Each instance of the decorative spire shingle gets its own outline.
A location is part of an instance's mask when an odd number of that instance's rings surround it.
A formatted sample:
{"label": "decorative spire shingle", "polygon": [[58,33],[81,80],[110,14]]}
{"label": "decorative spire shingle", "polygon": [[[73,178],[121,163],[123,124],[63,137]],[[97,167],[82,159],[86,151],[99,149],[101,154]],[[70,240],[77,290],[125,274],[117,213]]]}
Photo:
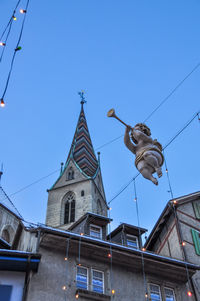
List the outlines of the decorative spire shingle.
{"label": "decorative spire shingle", "polygon": [[82,100],[81,105],[81,110],[78,122],[73,140],[67,161],[70,159],[68,158],[73,158],[75,162],[79,167],[87,176],[92,177],[95,175],[98,167],[98,162],[95,155],[92,143],[89,132],[85,115],[83,107],[84,102]]}

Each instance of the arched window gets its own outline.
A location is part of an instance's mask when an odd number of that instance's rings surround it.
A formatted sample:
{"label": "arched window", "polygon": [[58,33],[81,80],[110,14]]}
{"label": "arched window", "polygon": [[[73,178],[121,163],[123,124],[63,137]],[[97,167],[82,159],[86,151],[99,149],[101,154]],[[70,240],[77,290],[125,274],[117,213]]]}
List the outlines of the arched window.
{"label": "arched window", "polygon": [[98,198],[97,203],[97,214],[102,215],[103,213],[102,206],[100,201]]}
{"label": "arched window", "polygon": [[2,233],[2,238],[9,243],[10,241],[10,235],[8,230],[6,229],[4,229]]}
{"label": "arched window", "polygon": [[68,192],[64,198],[63,203],[64,201],[64,224],[70,223],[75,221],[75,196],[73,192],[69,192],[69,194]]}
{"label": "arched window", "polygon": [[74,171],[72,167],[70,167],[67,174],[67,180],[71,180],[74,179]]}
{"label": "arched window", "polygon": [[84,196],[84,190],[81,191],[81,196]]}

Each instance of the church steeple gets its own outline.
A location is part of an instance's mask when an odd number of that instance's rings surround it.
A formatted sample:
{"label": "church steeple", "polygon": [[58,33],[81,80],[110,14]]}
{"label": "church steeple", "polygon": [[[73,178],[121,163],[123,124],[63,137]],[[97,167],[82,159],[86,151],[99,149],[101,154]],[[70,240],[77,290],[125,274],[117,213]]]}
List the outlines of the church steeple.
{"label": "church steeple", "polygon": [[92,143],[89,132],[85,115],[83,105],[84,103],[82,99],[81,104],[81,110],[78,121],[75,133],[70,150],[65,166],[66,167],[67,166],[70,159],[73,159],[74,161],[83,173],[89,177],[94,177],[96,174],[99,165],[95,155]]}
{"label": "church steeple", "polygon": [[75,222],[86,213],[89,212],[102,215],[107,217],[107,203],[106,203],[100,167],[100,159],[97,160],[90,136],[84,111],[84,106],[85,100],[84,93],[80,91],[81,101],[81,109],[76,128],[68,156],[64,166],[61,170],[60,176],[49,191],[48,204],[47,208],[46,223],[48,226],[59,227],[65,229],[69,228],[73,222]]}

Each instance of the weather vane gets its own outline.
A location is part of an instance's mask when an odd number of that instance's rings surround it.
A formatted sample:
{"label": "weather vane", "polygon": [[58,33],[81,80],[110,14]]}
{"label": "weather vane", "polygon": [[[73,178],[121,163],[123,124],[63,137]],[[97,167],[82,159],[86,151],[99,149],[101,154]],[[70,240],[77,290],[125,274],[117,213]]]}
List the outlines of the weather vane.
{"label": "weather vane", "polygon": [[162,175],[162,171],[161,167],[162,167],[164,161],[164,157],[162,153],[162,146],[155,138],[154,141],[151,137],[151,132],[149,128],[143,123],[139,123],[132,127],[128,125],[115,115],[115,109],[110,109],[107,114],[108,117],[114,117],[126,126],[126,129],[124,137],[124,142],[127,148],[136,156],[135,161],[135,166],[143,176],[145,178],[151,181],[156,185],[158,185],[158,180],[152,175],[156,172],[159,179]]}
{"label": "weather vane", "polygon": [[83,91],[79,92],[78,93],[81,99],[81,104],[84,105],[82,104],[86,103],[85,96],[83,95],[86,93],[82,90]]}

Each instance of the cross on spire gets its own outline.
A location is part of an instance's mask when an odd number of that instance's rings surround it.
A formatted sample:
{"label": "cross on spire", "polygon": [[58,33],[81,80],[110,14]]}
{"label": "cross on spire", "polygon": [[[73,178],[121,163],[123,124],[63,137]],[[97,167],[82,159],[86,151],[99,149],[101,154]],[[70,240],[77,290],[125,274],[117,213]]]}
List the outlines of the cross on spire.
{"label": "cross on spire", "polygon": [[85,104],[86,102],[84,94],[86,93],[82,90],[83,91],[79,92],[78,93],[81,99],[81,104],[83,107],[84,102]]}

